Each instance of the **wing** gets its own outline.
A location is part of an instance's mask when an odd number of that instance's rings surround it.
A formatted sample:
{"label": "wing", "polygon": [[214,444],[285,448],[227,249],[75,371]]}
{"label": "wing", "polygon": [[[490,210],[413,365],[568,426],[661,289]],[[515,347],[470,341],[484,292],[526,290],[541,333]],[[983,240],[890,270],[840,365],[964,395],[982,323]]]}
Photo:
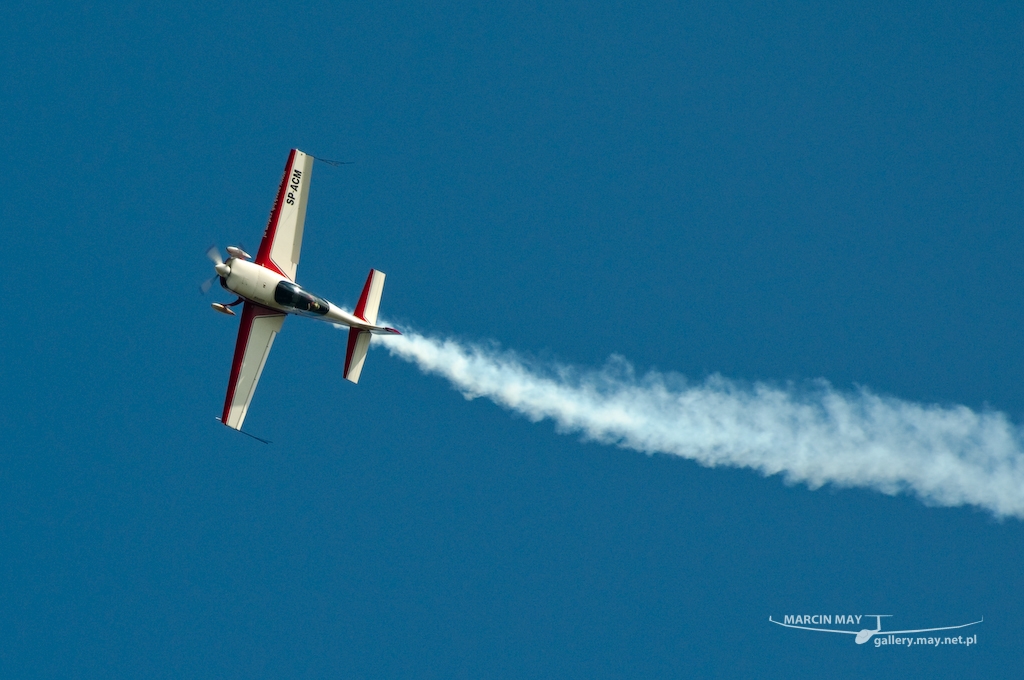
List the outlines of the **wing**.
{"label": "wing", "polygon": [[827,629],[788,624],[776,621],[769,617],[769,621],[781,626],[799,629],[823,632],[850,634],[856,635],[857,631]]}
{"label": "wing", "polygon": [[284,174],[255,262],[269,268],[294,281],[302,243],[304,221],[314,158],[296,149],[292,149],[285,167]]}
{"label": "wing", "polygon": [[254,304],[246,300],[242,312],[224,408],[221,421],[230,428],[240,430],[274,340],[281,328],[286,315]]}
{"label": "wing", "polygon": [[982,623],[984,619],[981,620],[956,626],[951,626],[934,628],[910,630],[892,631],[881,631],[881,634],[900,634],[939,631],[942,630],[949,630],[962,628]]}

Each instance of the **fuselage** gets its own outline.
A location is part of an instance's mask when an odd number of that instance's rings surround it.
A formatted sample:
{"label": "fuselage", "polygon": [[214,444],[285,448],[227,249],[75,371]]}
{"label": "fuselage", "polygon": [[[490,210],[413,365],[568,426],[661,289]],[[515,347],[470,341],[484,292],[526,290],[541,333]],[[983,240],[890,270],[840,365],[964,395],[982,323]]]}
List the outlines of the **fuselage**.
{"label": "fuselage", "polygon": [[295,314],[356,328],[367,329],[374,327],[325,299],[309,292],[285,277],[270,269],[240,258],[233,257],[224,262],[230,269],[229,276],[220,278],[223,286],[243,298],[261,306],[291,314]]}

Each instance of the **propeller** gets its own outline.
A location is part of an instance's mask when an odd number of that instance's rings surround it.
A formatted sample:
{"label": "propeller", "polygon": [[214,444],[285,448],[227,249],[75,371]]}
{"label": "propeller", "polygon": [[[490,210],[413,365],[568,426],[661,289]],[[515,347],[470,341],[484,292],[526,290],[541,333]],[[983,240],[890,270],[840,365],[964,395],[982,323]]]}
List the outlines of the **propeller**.
{"label": "propeller", "polygon": [[219,249],[216,245],[212,245],[207,251],[206,254],[207,258],[214,262],[215,265],[223,264],[223,260],[220,253]]}
{"label": "propeller", "polygon": [[217,273],[211,278],[203,282],[200,287],[202,294],[207,294],[216,280],[230,273],[230,268],[225,264],[218,247],[213,245],[206,251],[206,257],[213,262]]}
{"label": "propeller", "polygon": [[211,288],[213,284],[219,277],[219,275],[215,275],[214,277],[203,282],[200,287],[201,293],[204,295],[208,293]]}
{"label": "propeller", "polygon": [[[206,252],[206,256],[214,263],[214,267],[217,272],[215,276],[201,284],[200,289],[204,295],[208,293],[214,282],[219,278],[226,278],[230,273],[230,266],[224,262],[219,249],[216,245],[212,245]],[[230,259],[237,259],[248,260],[252,258],[242,247],[228,246],[227,249]]]}

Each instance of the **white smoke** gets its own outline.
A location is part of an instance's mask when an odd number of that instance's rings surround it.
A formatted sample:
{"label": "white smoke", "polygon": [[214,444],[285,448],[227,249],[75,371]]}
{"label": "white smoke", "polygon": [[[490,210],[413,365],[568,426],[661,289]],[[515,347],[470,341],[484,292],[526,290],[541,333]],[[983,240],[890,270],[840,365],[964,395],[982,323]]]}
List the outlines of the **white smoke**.
{"label": "white smoke", "polygon": [[1021,431],[999,412],[978,413],[964,406],[945,407],[915,404],[865,391],[839,392],[822,380],[805,390],[756,384],[747,387],[715,375],[698,385],[688,385],[680,376],[651,373],[637,380],[625,360],[613,357],[604,369],[585,371],[557,365],[531,365],[511,352],[410,333],[402,336],[381,336],[389,353],[416,364],[423,372],[443,376],[468,398],[485,397],[534,421],[550,418],[561,432],[580,432],[584,438],[645,452],[678,455],[708,466],[750,467],[767,475],[782,473],[788,481],[805,483],[813,489],[826,484],[874,489],[889,494],[911,492],[926,503],[945,506],[976,505],[997,515],[1024,518],[1024,457]]}

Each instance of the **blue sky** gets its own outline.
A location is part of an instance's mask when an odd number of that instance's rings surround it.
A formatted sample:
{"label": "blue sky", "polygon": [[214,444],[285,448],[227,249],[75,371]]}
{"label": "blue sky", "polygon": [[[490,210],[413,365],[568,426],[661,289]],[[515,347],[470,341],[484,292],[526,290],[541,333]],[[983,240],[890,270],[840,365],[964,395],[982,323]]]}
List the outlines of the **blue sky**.
{"label": "blue sky", "polygon": [[[212,242],[257,247],[289,147],[354,164],[314,169],[299,282],[333,301],[352,306],[370,266],[388,272],[382,314],[422,333],[509,348],[534,361],[596,368],[620,354],[637,369],[801,388],[818,379],[914,402],[1000,413],[1024,423],[1022,82],[1019,5],[754,3],[452,4],[188,4],[165,7],[9,2],[0,11],[0,141],[11,179],[2,207],[5,317],[0,326],[0,675],[7,677],[1001,677],[1021,664],[1023,525],[974,507],[934,507],[912,496],[788,483],[776,476],[587,442],[460,392],[380,349],[371,352],[358,387],[341,380],[345,333],[304,319],[288,319],[270,357],[246,425],[275,444],[266,447],[218,425],[237,323],[210,310],[197,285],[212,273],[203,253]],[[879,649],[838,636],[782,630],[767,618],[800,613],[892,613],[894,628],[951,625],[985,617],[975,648]]]}

